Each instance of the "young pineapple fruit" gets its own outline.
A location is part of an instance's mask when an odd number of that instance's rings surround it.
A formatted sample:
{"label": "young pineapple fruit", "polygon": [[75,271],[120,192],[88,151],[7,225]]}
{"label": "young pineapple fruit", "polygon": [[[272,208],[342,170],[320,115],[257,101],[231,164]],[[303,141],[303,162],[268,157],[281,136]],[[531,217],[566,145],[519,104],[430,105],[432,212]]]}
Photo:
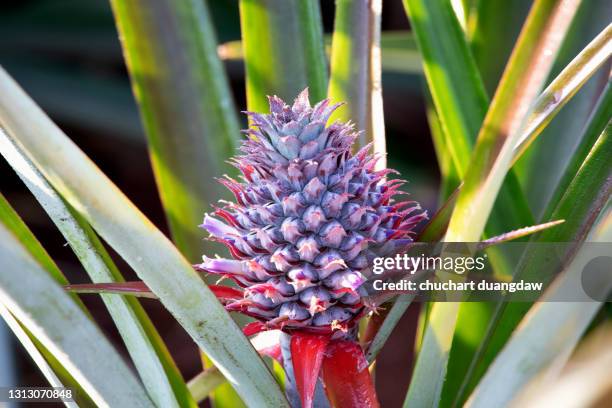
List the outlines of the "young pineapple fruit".
{"label": "young pineapple fruit", "polygon": [[242,172],[242,183],[227,176],[220,181],[235,195],[236,202],[226,202],[212,214],[207,214],[202,225],[213,237],[227,245],[234,259],[204,258],[198,269],[231,278],[244,289],[244,299],[230,301],[226,306],[228,310],[239,311],[265,322],[272,328],[321,332],[350,328],[366,310],[364,283],[371,274],[370,267],[373,258],[394,253],[411,241],[411,233],[414,226],[426,217],[417,203],[409,201],[393,203],[403,180],[385,180],[393,170],[374,170],[378,158],[368,154],[369,145],[352,155],[351,148],[357,136],[351,124],[335,122],[327,126],[330,116],[340,105],[324,100],[311,107],[306,89],[297,98],[291,107],[275,96],[269,98],[270,114],[247,113],[253,126],[245,132],[248,136],[240,148],[242,154],[231,161]]}

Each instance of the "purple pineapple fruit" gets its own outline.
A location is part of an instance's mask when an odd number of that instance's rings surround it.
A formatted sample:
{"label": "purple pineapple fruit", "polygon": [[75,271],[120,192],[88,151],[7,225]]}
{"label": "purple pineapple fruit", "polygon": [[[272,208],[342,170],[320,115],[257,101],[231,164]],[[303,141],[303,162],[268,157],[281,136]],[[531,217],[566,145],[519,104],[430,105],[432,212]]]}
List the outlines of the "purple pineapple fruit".
{"label": "purple pineapple fruit", "polygon": [[366,310],[363,284],[371,274],[370,267],[373,258],[393,254],[410,242],[413,227],[427,216],[416,202],[410,201],[393,203],[403,180],[385,180],[393,170],[374,170],[378,158],[368,154],[369,145],[353,155],[350,150],[357,135],[350,123],[336,123],[326,126],[331,113],[341,105],[331,105],[328,99],[311,107],[305,89],[290,107],[276,96],[269,98],[271,114],[248,113],[253,127],[245,131],[248,136],[240,149],[243,154],[231,161],[243,175],[241,183],[227,176],[220,181],[235,194],[236,202],[226,202],[211,215],[207,213],[202,225],[214,238],[228,247],[234,259],[204,258],[198,269],[233,279],[244,291],[244,298],[226,303],[227,310],[239,311],[265,322],[269,328],[296,329],[323,332],[350,328]]}

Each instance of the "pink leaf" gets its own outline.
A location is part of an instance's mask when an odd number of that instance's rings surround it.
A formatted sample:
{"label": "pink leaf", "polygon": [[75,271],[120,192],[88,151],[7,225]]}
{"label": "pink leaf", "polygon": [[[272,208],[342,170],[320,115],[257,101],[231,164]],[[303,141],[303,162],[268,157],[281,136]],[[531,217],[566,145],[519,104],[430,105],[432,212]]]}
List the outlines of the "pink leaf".
{"label": "pink leaf", "polygon": [[136,281],[134,282],[125,282],[103,283],[79,284],[74,284],[66,285],[65,289],[72,292],[81,293],[96,293],[103,294],[107,293],[114,294],[123,294],[157,299],[157,296],[151,292],[144,282],[140,281]]}
{"label": "pink leaf", "polygon": [[368,365],[361,347],[355,342],[342,340],[330,343],[325,354],[322,365],[322,375],[327,395],[333,407],[338,408],[380,408],[373,382],[368,369]]}
{"label": "pink leaf", "polygon": [[220,285],[208,285],[209,288],[220,301],[232,300],[238,300],[244,298],[244,293],[240,290],[232,287]]}
{"label": "pink leaf", "polygon": [[[64,287],[66,290],[78,293],[101,293],[120,294],[157,299],[157,297],[148,287],[143,281],[133,281],[131,282],[97,283],[85,284],[71,284]],[[235,288],[218,285],[208,285],[209,288],[219,300],[223,303],[229,300],[237,300],[243,298],[243,292]]]}
{"label": "pink leaf", "polygon": [[257,321],[246,324],[242,330],[244,335],[248,337],[264,331],[269,330],[268,326],[266,324],[259,321]]}
{"label": "pink leaf", "polygon": [[313,397],[323,358],[326,347],[329,342],[329,336],[306,333],[294,333],[291,337],[291,341],[290,348],[296,385],[302,401],[302,408],[312,408]]}

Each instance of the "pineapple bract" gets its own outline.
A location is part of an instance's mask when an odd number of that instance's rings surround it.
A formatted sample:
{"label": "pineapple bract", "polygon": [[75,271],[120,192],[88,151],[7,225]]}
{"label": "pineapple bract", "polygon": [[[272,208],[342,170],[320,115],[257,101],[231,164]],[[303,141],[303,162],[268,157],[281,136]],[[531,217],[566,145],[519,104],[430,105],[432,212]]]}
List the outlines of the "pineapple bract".
{"label": "pineapple bract", "polygon": [[368,154],[369,145],[353,155],[350,150],[357,136],[351,124],[335,122],[326,126],[331,113],[341,105],[324,100],[312,107],[305,89],[290,107],[277,97],[269,97],[270,115],[247,112],[252,124],[240,149],[243,154],[232,161],[242,174],[242,183],[226,176],[220,181],[235,194],[236,202],[226,202],[211,215],[207,214],[202,225],[213,237],[227,245],[234,259],[204,258],[198,269],[231,278],[244,289],[244,298],[226,303],[227,310],[239,311],[265,322],[269,328],[297,329],[323,332],[350,328],[366,309],[363,284],[370,275],[370,265],[374,257],[392,254],[409,242],[413,227],[427,216],[414,201],[393,202],[403,181],[385,179],[393,170],[374,170],[378,158]]}

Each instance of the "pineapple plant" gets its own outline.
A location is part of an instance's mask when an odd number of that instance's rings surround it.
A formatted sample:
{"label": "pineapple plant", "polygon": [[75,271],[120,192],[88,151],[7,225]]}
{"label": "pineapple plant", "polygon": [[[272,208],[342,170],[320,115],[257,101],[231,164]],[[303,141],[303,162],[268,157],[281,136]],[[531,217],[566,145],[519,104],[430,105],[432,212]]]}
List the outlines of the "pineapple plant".
{"label": "pineapple plant", "polygon": [[[240,0],[241,39],[218,45],[215,36],[214,2],[191,1],[110,2],[150,150],[152,167],[170,229],[170,241],[36,104],[2,68],[0,72],[0,152],[64,236],[93,283],[71,284],[4,196],[0,195],[0,315],[53,387],[68,387],[77,406],[196,406],[206,399],[215,407],[385,407],[372,376],[379,353],[415,297],[407,293],[378,298],[368,291],[374,258],[392,257],[419,243],[473,242],[490,247],[518,237],[527,240],[519,262],[508,269],[503,252],[491,257],[495,275],[514,281],[535,270],[554,277],[536,302],[443,302],[431,301],[421,307],[418,332],[400,334],[417,345],[404,407],[486,407],[536,403],[539,378],[571,380],[562,372],[571,350],[584,344],[585,334],[610,320],[601,300],[554,304],[589,260],[588,241],[610,244],[610,112],[609,69],[612,30],[608,20],[592,22],[593,15],[609,16],[607,2],[568,0],[536,0],[527,7],[505,2],[403,1],[412,31],[381,32],[382,1],[337,1],[331,41],[324,36],[319,2]],[[381,71],[397,69],[424,78],[427,114],[441,178],[439,206],[428,214],[417,195],[406,200],[404,181],[388,166],[383,111],[403,108],[383,101]],[[186,382],[138,297],[157,299],[183,327],[202,353],[202,372]],[[100,293],[125,345],[133,369],[110,343],[83,303],[79,293]],[[248,128],[241,133],[223,62],[232,60],[244,62]],[[538,246],[550,242],[568,242],[554,271]],[[602,397],[604,387],[591,387],[566,401],[581,407]],[[111,247],[139,277],[127,283],[106,247]],[[572,147],[553,147],[552,138]],[[610,282],[603,280],[600,289],[607,293]],[[509,33],[504,19],[514,19]],[[234,195],[229,201],[220,186]]]}

